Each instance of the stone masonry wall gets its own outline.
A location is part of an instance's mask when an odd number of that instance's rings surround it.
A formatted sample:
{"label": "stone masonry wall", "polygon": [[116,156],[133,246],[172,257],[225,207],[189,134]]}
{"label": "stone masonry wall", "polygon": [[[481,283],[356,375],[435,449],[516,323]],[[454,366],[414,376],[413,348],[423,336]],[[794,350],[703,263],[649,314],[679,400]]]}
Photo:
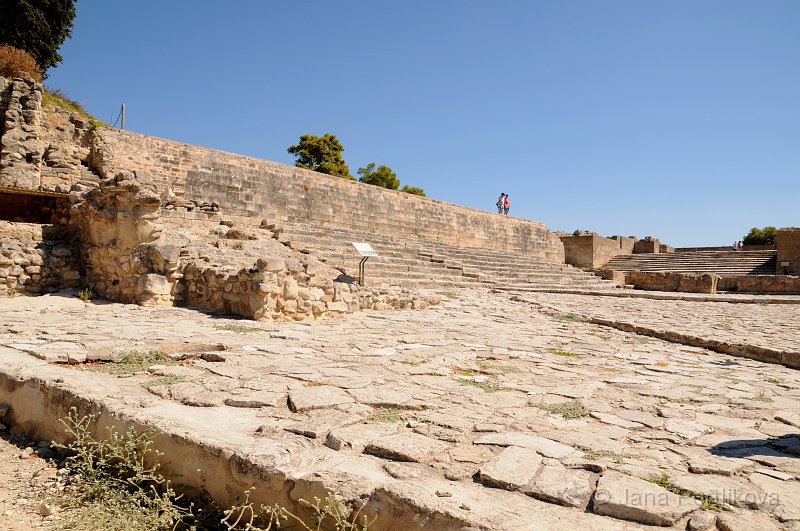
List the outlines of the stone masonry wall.
{"label": "stone masonry wall", "polygon": [[162,190],[170,189],[182,200],[206,200],[218,203],[227,214],[256,216],[274,221],[302,222],[378,234],[446,243],[453,245],[523,252],[563,262],[563,246],[555,235],[549,232],[543,223],[512,218],[502,218],[494,214],[325,175],[291,166],[129,132],[105,128],[95,130],[91,164],[102,176],[111,176],[126,169],[151,180]]}
{"label": "stone masonry wall", "polygon": [[2,125],[0,129],[0,186],[19,188],[36,189],[40,183],[41,153],[39,147],[41,104],[41,84],[19,78],[12,80],[0,77],[0,105],[4,111],[0,118]]}
{"label": "stone masonry wall", "polygon": [[80,269],[80,248],[78,244],[65,241],[63,227],[0,221],[0,297],[27,294],[40,294],[57,291],[64,288],[79,288],[82,284]]}
{"label": "stone masonry wall", "polygon": [[[776,236],[777,261],[776,266],[778,274],[800,275],[800,230],[796,229],[790,230],[779,230]],[[789,263],[783,267],[782,263]]]}
{"label": "stone masonry wall", "polygon": [[603,266],[614,256],[631,253],[634,243],[632,238],[616,236],[612,238],[605,238],[595,234],[587,235],[573,235],[560,237],[565,249],[565,259],[566,263],[583,268],[599,268]]}

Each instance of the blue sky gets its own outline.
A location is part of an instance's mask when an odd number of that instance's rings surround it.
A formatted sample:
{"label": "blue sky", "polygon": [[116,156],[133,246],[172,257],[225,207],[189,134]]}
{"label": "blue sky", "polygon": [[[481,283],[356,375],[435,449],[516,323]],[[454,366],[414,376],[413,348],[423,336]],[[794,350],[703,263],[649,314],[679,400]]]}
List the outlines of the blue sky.
{"label": "blue sky", "polygon": [[353,173],[370,162],[391,166],[403,184],[423,187],[430,197],[490,211],[501,191],[510,194],[512,215],[545,222],[552,230],[591,229],[606,235],[654,235],[676,246],[730,244],[754,226],[800,226],[800,1],[672,0],[665,2],[630,0],[534,0],[279,1],[138,0],[134,2],[79,0],[72,37],[60,48],[64,63],[49,72],[46,86],[63,90],[98,118],[112,123],[123,101],[127,107],[126,129],[290,164],[294,161],[285,150],[303,134],[335,133],[346,148],[344,156]]}

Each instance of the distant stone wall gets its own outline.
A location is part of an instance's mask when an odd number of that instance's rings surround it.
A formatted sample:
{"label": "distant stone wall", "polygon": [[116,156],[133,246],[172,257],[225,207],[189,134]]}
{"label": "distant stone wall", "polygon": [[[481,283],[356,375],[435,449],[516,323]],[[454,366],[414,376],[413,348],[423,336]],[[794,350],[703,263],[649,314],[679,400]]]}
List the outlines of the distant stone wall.
{"label": "distant stone wall", "polygon": [[302,222],[363,232],[463,246],[523,252],[563,263],[564,251],[560,241],[543,223],[499,216],[494,214],[321,174],[296,167],[114,129],[102,128],[95,131],[91,164],[102,176],[111,176],[124,169],[144,174],[163,190],[170,189],[182,200],[202,199],[218,203],[227,215],[253,216],[274,221]]}
{"label": "distant stone wall", "polygon": [[649,272],[631,271],[625,273],[625,283],[633,285],[638,289],[660,291],[713,294],[717,292],[719,277],[715,274],[680,273],[670,272]]}
{"label": "distant stone wall", "polygon": [[646,238],[638,240],[634,243],[633,250],[633,254],[644,254],[661,253],[661,245],[659,240],[654,238]]}
{"label": "distant stone wall", "polygon": [[634,244],[634,238],[616,236],[612,238],[605,238],[598,235],[582,235],[580,236],[564,236],[560,238],[564,246],[566,263],[583,268],[599,268],[603,266],[613,257],[618,255],[631,254]]}
{"label": "distant stone wall", "polygon": [[718,285],[718,290],[723,291],[733,291],[743,293],[784,294],[800,294],[800,277],[795,276],[775,275],[745,275],[733,277],[722,277]]}
{"label": "distant stone wall", "polygon": [[777,263],[777,273],[781,274],[800,275],[800,230],[794,229],[790,230],[779,230],[776,235]]}

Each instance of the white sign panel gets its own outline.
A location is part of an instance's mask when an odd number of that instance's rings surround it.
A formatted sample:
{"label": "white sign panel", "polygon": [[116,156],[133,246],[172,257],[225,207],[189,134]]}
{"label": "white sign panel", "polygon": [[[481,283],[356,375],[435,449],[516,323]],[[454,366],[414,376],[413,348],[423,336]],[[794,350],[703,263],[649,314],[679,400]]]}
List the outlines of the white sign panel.
{"label": "white sign panel", "polygon": [[354,246],[361,256],[370,257],[379,257],[378,253],[372,248],[370,244],[366,243],[356,242],[351,242],[353,246]]}

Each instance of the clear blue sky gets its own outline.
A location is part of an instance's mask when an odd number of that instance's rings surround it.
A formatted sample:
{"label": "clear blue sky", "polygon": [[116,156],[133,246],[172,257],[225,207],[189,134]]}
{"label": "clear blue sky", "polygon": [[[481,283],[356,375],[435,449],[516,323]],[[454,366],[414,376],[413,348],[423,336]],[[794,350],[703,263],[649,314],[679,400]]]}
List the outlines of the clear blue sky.
{"label": "clear blue sky", "polygon": [[553,230],[591,229],[606,235],[654,235],[677,246],[727,244],[741,238],[751,227],[800,225],[800,0],[545,1],[526,0],[280,1],[138,0],[134,2],[79,0],[73,35],[62,47],[63,63],[49,73],[46,86],[61,89],[99,118],[112,123],[122,102],[127,103],[127,129],[290,164],[294,161],[285,149],[305,133],[338,135],[352,173],[369,162],[391,166],[403,184],[422,186],[431,197],[490,211],[501,191],[511,195],[512,215],[543,221]]}

